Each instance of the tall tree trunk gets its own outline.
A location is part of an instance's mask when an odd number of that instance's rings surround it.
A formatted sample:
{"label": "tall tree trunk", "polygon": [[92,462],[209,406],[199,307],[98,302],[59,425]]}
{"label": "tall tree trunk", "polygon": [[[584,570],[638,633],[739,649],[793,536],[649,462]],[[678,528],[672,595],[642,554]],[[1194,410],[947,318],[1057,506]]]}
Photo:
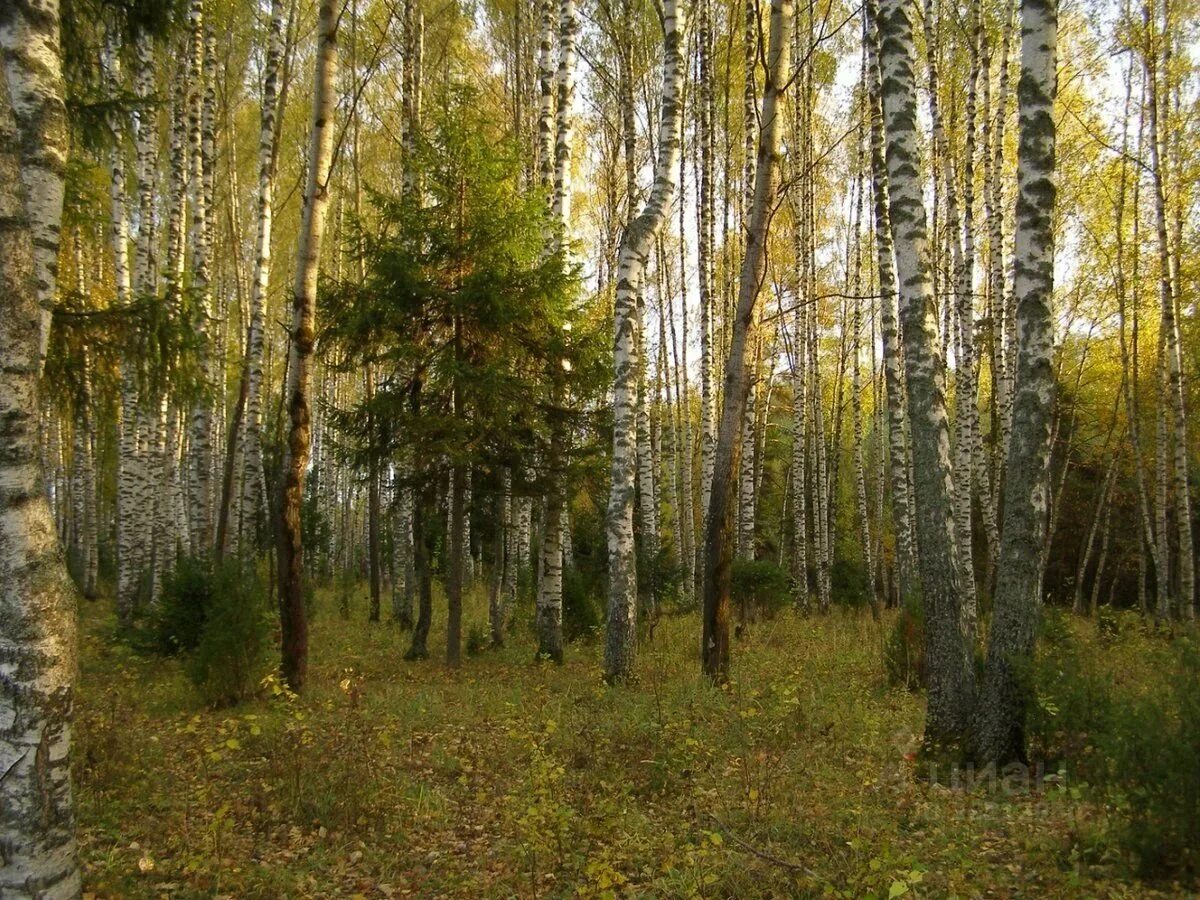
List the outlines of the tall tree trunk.
{"label": "tall tree trunk", "polygon": [[304,205],[297,248],[288,369],[285,398],[290,425],[284,449],[278,511],[278,553],[283,674],[290,686],[297,691],[303,688],[307,671],[308,626],[305,607],[301,517],[305,476],[310,448],[311,404],[310,364],[315,340],[315,305],[321,246],[329,197],[328,185],[333,146],[334,80],[337,64],[337,19],[334,0],[322,0],[319,6],[312,117]]}
{"label": "tall tree trunk", "polygon": [[[977,610],[973,556],[972,525],[972,500],[969,404],[974,403],[971,388],[973,372],[969,348],[963,341],[964,327],[961,320],[971,318],[969,294],[964,294],[964,282],[968,279],[961,238],[961,219],[958,195],[941,109],[938,57],[940,50],[938,39],[939,15],[933,0],[925,0],[924,26],[929,87],[929,105],[935,182],[940,176],[945,204],[945,226],[954,273],[953,279],[948,279],[942,308],[945,326],[955,321],[960,324],[952,339],[950,327],[943,327],[941,366],[945,366],[946,356],[952,343],[957,349],[954,407],[953,503],[957,544],[957,558],[960,569],[961,606],[968,640],[973,640]],[[934,244],[941,247],[935,226]],[[943,298],[943,294],[935,286],[935,298]]]}
{"label": "tall tree trunk", "polygon": [[[452,468],[451,487],[449,502],[451,525],[449,535],[449,557],[447,567],[447,639],[446,662],[449,667],[458,667],[461,663],[462,631],[462,605],[464,581],[464,557],[466,553],[464,537],[466,477],[466,467],[460,464]],[[462,409],[460,400],[455,409]]]}
{"label": "tall tree trunk", "polygon": [[[23,47],[0,73],[0,358],[5,361],[0,373],[0,624],[0,653],[6,674],[0,681],[0,827],[4,847],[0,896],[71,900],[80,896],[81,886],[69,766],[70,740],[76,658],[75,592],[70,583],[39,467],[38,424],[42,315],[40,274],[46,270],[33,249],[46,219],[61,217],[61,194],[57,213],[29,187],[38,174],[23,173],[19,146],[25,135],[11,99],[36,73],[13,79],[10,71],[27,63],[58,64],[56,4],[44,4],[54,22],[54,40]],[[7,54],[15,17],[17,27],[29,27],[11,6],[0,14]]]}
{"label": "tall tree trunk", "polygon": [[[118,555],[116,607],[121,626],[128,626],[139,600],[144,560],[141,525],[144,508],[145,474],[138,444],[138,374],[136,361],[124,358],[120,365],[117,506],[117,533]],[[122,124],[116,112],[109,112],[107,120],[116,142],[110,152],[110,242],[112,250],[116,298],[119,304],[127,306],[132,302],[132,280],[129,262]],[[103,49],[102,66],[112,92],[116,95],[121,90],[116,43],[110,40]]]}
{"label": "tall tree trunk", "polygon": [[35,288],[40,309],[38,372],[44,365],[49,339],[51,315],[56,296],[60,232],[68,151],[68,130],[60,49],[60,0],[42,0],[7,4],[0,14],[0,43],[20,153],[20,176],[24,184],[33,243]]}
{"label": "tall tree trunk", "polygon": [[241,498],[241,516],[244,522],[257,524],[266,496],[262,443],[262,406],[265,311],[271,267],[274,183],[275,179],[278,117],[283,111],[279,99],[279,75],[284,49],[283,26],[284,9],[283,0],[271,0],[271,16],[269,21],[261,103],[258,164],[259,168],[255,242],[256,252],[251,284],[245,375],[247,382],[245,419],[243,488]]}
{"label": "tall tree trunk", "polygon": [[541,565],[542,569],[536,605],[536,622],[538,638],[538,656],[561,663],[563,659],[562,615],[563,611],[563,532],[564,504],[563,494],[564,474],[561,470],[563,429],[561,425],[554,428],[549,454],[553,467],[549,474],[549,488],[546,495],[545,516],[542,531]]}
{"label": "tall tree trunk", "polygon": [[[695,516],[694,483],[694,441],[689,394],[688,335],[688,303],[686,269],[687,242],[680,237],[681,340],[677,340],[674,313],[669,312],[670,333],[676,406],[675,435],[679,457],[677,462],[680,497],[677,512],[680,559],[683,566],[683,578],[682,591],[685,601],[690,604],[695,595]],[[686,233],[686,199],[684,194],[685,180],[681,178],[679,211],[681,236]]]}
{"label": "tall tree trunk", "polygon": [[701,650],[703,672],[718,683],[728,679],[730,660],[730,637],[729,632],[734,505],[730,494],[738,468],[738,429],[748,397],[750,373],[747,367],[748,342],[755,318],[757,302],[766,273],[766,240],[779,186],[779,164],[782,111],[779,107],[790,73],[790,56],[793,7],[791,0],[771,0],[770,33],[755,174],[755,186],[746,235],[746,247],[739,281],[737,310],[732,325],[731,344],[725,372],[723,404],[715,455],[714,477],[706,527],[703,624]]}
{"label": "tall tree trunk", "polygon": [[[699,88],[698,117],[698,146],[700,161],[697,213],[698,221],[697,251],[700,310],[700,393],[700,513],[702,534],[710,503],[716,435],[716,382],[714,368],[716,348],[714,280],[714,237],[715,185],[714,181],[716,110],[713,67],[714,35],[712,0],[699,0],[698,69]],[[696,545],[697,563],[693,566],[698,575],[703,569],[704,540],[697,540]]]}
{"label": "tall tree trunk", "polygon": [[892,521],[896,551],[899,596],[902,603],[915,599],[918,593],[916,560],[913,542],[912,508],[908,474],[908,444],[906,436],[906,399],[897,318],[897,289],[890,212],[881,90],[882,78],[879,66],[878,0],[867,0],[870,131],[876,257],[879,285],[880,325],[887,412]]}
{"label": "tall tree trunk", "polygon": [[615,309],[614,362],[614,437],[611,490],[608,511],[609,587],[605,673],[610,682],[630,676],[635,655],[637,582],[633,535],[634,478],[637,454],[635,411],[639,367],[637,329],[637,301],[643,282],[646,262],[655,237],[665,218],[675,191],[680,140],[681,94],[684,79],[683,44],[686,31],[685,11],[678,0],[664,0],[664,59],[659,135],[653,187],[644,209],[630,220],[620,242]]}
{"label": "tall tree trunk", "polygon": [[989,119],[994,125],[990,136],[991,162],[985,174],[987,205],[985,212],[988,224],[989,240],[987,260],[992,342],[992,369],[994,418],[993,427],[993,504],[998,507],[1002,493],[1003,476],[1011,431],[1013,376],[1007,346],[1015,341],[1012,331],[1013,302],[1005,270],[1004,247],[1004,149],[1009,97],[1009,72],[1010,50],[1014,26],[1013,3],[1006,2],[999,65],[997,101],[994,116]]}
{"label": "tall tree trunk", "polygon": [[[1168,231],[1163,149],[1166,142],[1161,121],[1165,98],[1160,97],[1158,55],[1149,5],[1144,7],[1147,46],[1144,56],[1149,124],[1150,171],[1154,192],[1154,205],[1159,264],[1161,354],[1163,403],[1167,409],[1159,413],[1165,430],[1169,431],[1173,445],[1169,479],[1173,496],[1178,545],[1178,614],[1190,619],[1195,617],[1195,583],[1186,415],[1179,330],[1176,313],[1176,259],[1172,253]],[[1165,32],[1161,37],[1168,47],[1172,36]]]}
{"label": "tall tree trunk", "polygon": [[[1170,596],[1166,588],[1168,560],[1160,556],[1142,447],[1137,358],[1139,303],[1140,295],[1138,274],[1141,248],[1137,238],[1139,231],[1140,172],[1135,175],[1132,187],[1132,260],[1130,277],[1126,277],[1125,223],[1129,182],[1129,118],[1133,97],[1133,76],[1135,64],[1131,59],[1126,75],[1121,155],[1115,212],[1116,259],[1115,276],[1119,323],[1118,333],[1122,370],[1122,380],[1126,417],[1142,530],[1139,546],[1139,565],[1145,567],[1145,552],[1148,547],[1161,596]],[[1146,581],[1144,572],[1139,573],[1139,609],[1146,610]],[[1136,158],[1140,158],[1141,133]]]}
{"label": "tall tree trunk", "polygon": [[1052,299],[1054,236],[1052,218],[1056,196],[1054,99],[1056,91],[1057,0],[1022,0],[1017,218],[1014,251],[1019,343],[1012,439],[1008,457],[1002,540],[993,618],[976,726],[976,756],[981,762],[1001,764],[1025,759],[1025,715],[1030,698],[1030,688],[1019,674],[1020,665],[1033,651],[1039,603],[1038,543],[1045,526],[1051,441],[1050,420],[1054,396]]}
{"label": "tall tree trunk", "polygon": [[191,222],[189,237],[191,248],[192,284],[197,306],[194,326],[199,347],[200,394],[193,403],[189,436],[188,502],[191,553],[199,555],[207,552],[211,543],[212,489],[212,391],[214,386],[213,335],[210,323],[212,319],[206,169],[211,166],[204,111],[209,75],[209,57],[205,51],[204,28],[204,0],[191,0],[189,11],[189,72],[187,101]]}
{"label": "tall tree trunk", "polygon": [[505,468],[501,476],[501,489],[497,496],[497,524],[493,568],[493,583],[489,598],[489,620],[492,647],[498,648],[503,645],[507,602],[506,595],[510,569],[513,563],[511,470]]}
{"label": "tall tree trunk", "polygon": [[945,372],[937,335],[937,310],[933,295],[925,211],[919,175],[911,0],[882,0],[879,23],[882,76],[882,105],[885,118],[890,220],[893,231],[911,438],[920,575],[925,612],[925,635],[929,693],[925,737],[935,743],[959,741],[966,732],[975,691],[971,654],[963,633],[962,592],[953,513],[949,429],[945,398]]}
{"label": "tall tree trunk", "polygon": [[859,535],[868,587],[867,600],[874,616],[878,619],[880,606],[876,589],[864,456],[861,361],[862,349],[862,252],[861,243],[864,196],[862,133],[860,128],[857,144],[857,171],[854,191],[855,195],[853,257],[851,340],[851,387],[854,471],[856,506],[859,525]]}

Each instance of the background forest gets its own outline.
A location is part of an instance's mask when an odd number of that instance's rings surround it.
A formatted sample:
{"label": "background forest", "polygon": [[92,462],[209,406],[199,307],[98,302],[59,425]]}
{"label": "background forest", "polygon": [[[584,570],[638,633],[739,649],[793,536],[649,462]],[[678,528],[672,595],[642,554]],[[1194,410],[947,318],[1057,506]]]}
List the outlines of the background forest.
{"label": "background forest", "polygon": [[705,896],[1019,894],[1131,896],[1185,891],[1200,871],[1200,655],[1197,647],[1193,483],[1200,167],[1200,9],[1188,0],[866,0],[42,0],[0,0],[0,354],[10,378],[0,389],[0,896],[640,895]]}

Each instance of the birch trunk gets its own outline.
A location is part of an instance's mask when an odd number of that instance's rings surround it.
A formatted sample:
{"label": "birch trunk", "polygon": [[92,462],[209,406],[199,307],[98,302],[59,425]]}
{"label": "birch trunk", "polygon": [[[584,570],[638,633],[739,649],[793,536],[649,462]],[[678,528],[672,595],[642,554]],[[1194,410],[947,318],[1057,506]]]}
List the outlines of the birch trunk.
{"label": "birch trunk", "polygon": [[277,117],[280,113],[278,80],[283,53],[283,0],[271,0],[271,14],[268,29],[261,102],[259,148],[259,179],[257,200],[256,251],[251,287],[246,356],[247,387],[245,417],[243,488],[241,498],[241,517],[246,523],[257,523],[265,504],[266,490],[263,466],[262,439],[262,404],[265,308],[271,269],[273,206]]}
{"label": "birch trunk", "polygon": [[706,523],[703,626],[701,649],[703,672],[717,683],[728,680],[730,660],[730,637],[729,633],[734,504],[731,495],[739,460],[738,428],[747,402],[751,375],[747,366],[748,339],[756,318],[757,301],[766,272],[766,240],[779,186],[780,139],[783,113],[779,108],[790,74],[790,56],[793,7],[791,0],[771,0],[770,32],[755,173],[755,186],[746,235],[746,243],[738,289],[738,299],[724,381],[724,394],[716,450],[711,500]]}
{"label": "birch trunk", "polygon": [[[1167,221],[1167,196],[1164,174],[1163,147],[1166,143],[1160,119],[1165,100],[1160,97],[1157,52],[1150,26],[1147,37],[1149,44],[1144,56],[1149,120],[1150,171],[1154,194],[1154,207],[1159,266],[1159,275],[1162,384],[1165,410],[1160,413],[1164,431],[1169,431],[1173,447],[1168,476],[1173,497],[1178,546],[1178,614],[1189,619],[1195,618],[1195,583],[1187,434],[1187,420],[1178,322],[1176,314],[1176,260],[1171,251]],[[1145,6],[1145,21],[1150,22],[1149,6]],[[1165,33],[1162,38],[1169,43],[1171,36]]]}
{"label": "birch trunk", "polygon": [[653,187],[644,209],[628,223],[620,243],[615,308],[614,347],[614,437],[611,490],[608,511],[609,587],[605,673],[610,682],[630,677],[635,656],[637,585],[633,535],[634,480],[637,452],[635,411],[638,368],[637,301],[644,278],[645,265],[655,237],[666,216],[676,187],[681,125],[681,93],[684,79],[683,44],[686,31],[685,11],[678,0],[664,0],[663,80],[659,134]]}
{"label": "birch trunk", "polygon": [[207,192],[205,170],[212,162],[206,159],[205,97],[209,73],[208,55],[205,51],[204,0],[191,0],[189,11],[189,76],[187,100],[189,164],[190,245],[193,289],[197,306],[195,313],[195,330],[199,348],[200,397],[192,405],[189,435],[188,504],[191,553],[199,555],[207,552],[211,539],[212,491],[212,399],[209,395],[213,385],[212,316],[209,257]]}
{"label": "birch trunk", "polygon": [[[27,82],[8,74],[38,48],[26,46],[0,75],[0,358],[5,361],[0,373],[0,654],[5,674],[0,681],[0,818],[4,865],[0,867],[0,896],[70,900],[80,896],[81,879],[76,842],[69,759],[76,653],[75,594],[66,571],[39,465],[38,424],[42,316],[40,272],[45,270],[33,249],[39,232],[33,225],[56,213],[27,186],[38,178],[23,177],[19,141],[25,137],[9,96]],[[0,18],[8,39],[17,14],[10,7]],[[41,47],[45,59],[57,62],[57,40]]]}
{"label": "birch trunk", "polygon": [[897,317],[897,287],[889,203],[889,191],[881,94],[882,78],[879,63],[878,0],[867,0],[870,128],[876,259],[879,283],[880,326],[887,411],[892,522],[896,549],[898,590],[901,603],[914,600],[918,593],[917,569],[913,540],[912,509],[908,473],[908,443],[906,437],[906,400]]}
{"label": "birch trunk", "polygon": [[[700,9],[698,74],[699,84],[698,121],[700,165],[697,215],[699,230],[697,241],[701,325],[700,330],[701,359],[700,364],[701,391],[700,430],[700,509],[702,530],[710,507],[716,433],[716,388],[714,371],[715,333],[714,266],[714,220],[715,200],[714,167],[715,93],[713,83],[713,29],[711,0],[699,0]],[[697,541],[697,555],[703,555],[703,541]]]}
{"label": "birch trunk", "polygon": [[949,430],[945,399],[945,372],[937,335],[937,311],[933,296],[925,211],[919,175],[913,38],[910,0],[882,0],[879,24],[882,77],[881,99],[885,119],[890,221],[893,229],[912,451],[920,574],[925,611],[928,682],[927,739],[935,743],[958,741],[966,733],[974,691],[972,660],[962,627],[962,589],[953,512]]}
{"label": "birch trunk", "polygon": [[285,395],[290,426],[284,449],[279,503],[278,550],[283,672],[288,683],[297,691],[304,686],[307,668],[307,624],[304,595],[301,517],[304,482],[310,448],[310,362],[314,346],[316,293],[321,246],[329,197],[328,185],[333,146],[334,80],[337,64],[337,20],[334,0],[322,0],[319,7],[312,119],[303,212],[297,248],[295,284],[293,294],[288,373]]}
{"label": "birch trunk", "polygon": [[44,365],[49,338],[51,315],[56,296],[59,244],[68,151],[68,130],[60,48],[60,0],[42,0],[36,3],[11,3],[0,14],[0,43],[20,156],[20,176],[24,184],[33,244],[35,289],[40,310],[39,339],[39,373]]}
{"label": "birch trunk", "polygon": [[1019,148],[1014,290],[1018,306],[1018,363],[1012,437],[1006,475],[1007,486],[994,613],[976,725],[976,756],[981,762],[1002,764],[1025,759],[1025,713],[1030,699],[1028,686],[1018,673],[1019,665],[1032,653],[1039,602],[1039,541],[1046,522],[1050,448],[1050,418],[1054,398],[1052,293],[1054,237],[1052,219],[1056,196],[1054,99],[1056,92],[1057,0],[1021,0],[1021,73],[1019,87]]}
{"label": "birch trunk", "polygon": [[[117,530],[118,558],[116,607],[121,626],[129,626],[139,598],[144,561],[142,534],[145,486],[145,474],[139,452],[137,429],[138,417],[138,374],[135,360],[122,359],[120,369],[120,417],[118,437]],[[128,306],[132,300],[132,284],[128,252],[128,231],[125,198],[125,174],[122,141],[124,130],[116,113],[110,112],[106,120],[116,142],[110,152],[110,244],[112,250],[116,299],[121,306]],[[115,45],[110,41],[103,50],[102,67],[114,95],[121,90]]]}

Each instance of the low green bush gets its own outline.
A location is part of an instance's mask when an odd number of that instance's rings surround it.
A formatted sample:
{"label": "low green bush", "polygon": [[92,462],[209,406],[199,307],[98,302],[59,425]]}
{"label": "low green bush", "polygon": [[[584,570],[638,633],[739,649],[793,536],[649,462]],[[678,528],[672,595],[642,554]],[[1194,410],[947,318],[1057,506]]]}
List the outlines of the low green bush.
{"label": "low green bush", "polygon": [[473,657],[481,654],[491,646],[491,642],[490,637],[482,626],[478,624],[472,624],[468,631],[466,645],[466,651],[468,655]]}
{"label": "low green bush", "polygon": [[733,564],[731,573],[732,589],[732,599],[737,605],[741,621],[755,621],[760,615],[771,619],[791,602],[791,583],[788,572],[770,560],[736,560]]}
{"label": "low green bush", "polygon": [[165,580],[160,602],[150,609],[148,616],[148,627],[151,649],[163,655],[171,656],[195,650],[201,640],[212,592],[212,573],[208,563],[197,558],[181,557]]}
{"label": "low green bush", "polygon": [[1115,725],[1110,743],[1114,783],[1124,802],[1129,817],[1124,836],[1127,847],[1135,853],[1144,876],[1200,877],[1200,645],[1193,639],[1182,639],[1174,649],[1174,662],[1165,692],[1126,698],[1113,720]]}
{"label": "low green bush", "polygon": [[[1150,655],[1148,666],[1162,674],[1161,690],[1141,691],[1133,684],[1117,682],[1095,656],[1096,645],[1086,645],[1072,632],[1065,615],[1049,613],[1045,616],[1040,647],[1032,668],[1036,701],[1027,714],[1027,730],[1032,756],[1047,761],[1047,768],[1066,769],[1073,781],[1090,784],[1101,792],[1122,815],[1121,839],[1125,849],[1133,854],[1143,876],[1194,879],[1200,874],[1200,646],[1194,637],[1181,638],[1169,645],[1148,645],[1143,652]],[[1106,641],[1101,630],[1099,644]]]}
{"label": "low green bush", "polygon": [[268,669],[271,621],[267,590],[256,573],[232,560],[214,567],[211,571],[204,621],[199,640],[187,663],[187,673],[207,703],[215,707],[231,705],[242,701],[253,695]]}
{"label": "low green bush", "polygon": [[569,642],[593,637],[603,629],[605,615],[602,588],[584,573],[572,567],[566,567],[563,573],[563,632],[565,640]]}
{"label": "low green bush", "polygon": [[898,617],[884,645],[884,663],[889,685],[912,691],[920,690],[926,683],[925,635],[925,620],[923,607],[919,602],[911,601],[901,607]]}

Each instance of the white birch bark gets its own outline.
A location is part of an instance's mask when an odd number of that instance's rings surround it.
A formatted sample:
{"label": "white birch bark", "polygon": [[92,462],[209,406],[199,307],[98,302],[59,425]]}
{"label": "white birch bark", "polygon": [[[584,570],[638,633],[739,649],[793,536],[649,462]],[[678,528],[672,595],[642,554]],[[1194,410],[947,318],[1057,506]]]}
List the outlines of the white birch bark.
{"label": "white birch bark", "polygon": [[929,695],[925,735],[934,742],[957,742],[966,732],[974,691],[973,663],[962,628],[960,571],[956,551],[957,538],[953,516],[949,429],[945,398],[945,372],[937,335],[936,305],[933,298],[926,216],[919,175],[912,7],[909,0],[882,0],[879,19],[882,102],[885,121],[890,218],[893,232],[911,435],[920,572],[925,613]]}
{"label": "white birch bark", "polygon": [[1014,249],[1018,336],[1018,362],[1012,438],[1007,464],[1004,521],[993,618],[975,732],[977,757],[981,762],[1002,764],[1025,759],[1024,719],[1031,689],[1018,670],[1033,650],[1040,588],[1039,546],[1047,515],[1052,406],[1054,398],[1052,293],[1054,240],[1052,218],[1056,196],[1054,98],[1056,93],[1057,0],[1022,0],[1017,217]]}
{"label": "white birch bark", "polygon": [[[117,588],[116,603],[119,621],[127,627],[139,599],[144,563],[143,519],[145,494],[145,474],[138,441],[138,374],[135,360],[123,359],[120,367],[117,490]],[[110,188],[110,239],[117,302],[124,306],[131,304],[133,288],[129,263],[123,143],[124,129],[117,115],[111,111],[106,118],[114,140],[109,156]],[[110,40],[102,53],[102,67],[114,95],[121,90],[115,43]]]}
{"label": "white birch bark", "polygon": [[667,214],[676,186],[681,124],[681,94],[684,76],[683,45],[686,29],[685,11],[677,0],[664,0],[663,80],[656,165],[652,190],[643,210],[629,221],[620,243],[615,308],[614,345],[614,438],[611,491],[608,510],[607,533],[609,560],[608,630],[605,658],[605,674],[612,681],[629,677],[635,656],[637,588],[633,535],[634,480],[637,452],[635,409],[639,360],[637,336],[637,299],[643,283],[646,262],[655,237]]}
{"label": "white birch bark", "polygon": [[[5,897],[74,900],[81,892],[69,763],[76,652],[75,596],[60,548],[39,465],[38,424],[42,315],[35,222],[53,212],[37,194],[26,202],[29,180],[22,178],[19,142],[24,137],[15,118],[9,90],[26,82],[10,80],[7,67],[0,71],[0,358],[5,361],[0,373],[0,831],[4,865],[0,867],[0,895]],[[44,50],[57,61],[57,42]]]}
{"label": "white birch bark", "polygon": [[284,9],[282,0],[271,0],[271,13],[268,28],[261,103],[259,149],[259,178],[257,204],[256,253],[251,285],[247,355],[248,382],[245,412],[243,488],[241,498],[241,516],[248,525],[256,522],[265,505],[266,491],[263,468],[262,429],[263,361],[265,310],[271,267],[275,153],[279,92],[279,74],[283,53],[283,25]]}
{"label": "white birch bark", "polygon": [[892,522],[896,549],[898,594],[902,603],[914,599],[917,593],[917,573],[913,533],[911,494],[909,487],[909,451],[906,433],[906,400],[897,317],[897,287],[889,203],[888,179],[885,155],[883,114],[881,96],[881,73],[879,65],[878,0],[868,0],[867,9],[868,28],[867,53],[869,76],[870,132],[876,257],[880,298],[880,327],[887,411],[888,462],[890,477]]}
{"label": "white birch bark", "polygon": [[337,19],[334,0],[322,0],[318,9],[318,25],[311,126],[304,205],[296,259],[285,404],[289,418],[289,428],[283,456],[279,503],[278,542],[283,675],[294,690],[302,689],[307,671],[307,623],[304,597],[301,516],[304,482],[310,448],[311,404],[311,361],[315,340],[315,311],[321,247],[329,198],[329,180],[333,151],[335,94],[334,83],[337,65]]}
{"label": "white birch bark", "polygon": [[[1172,449],[1168,479],[1172,490],[1178,546],[1178,614],[1189,619],[1195,618],[1195,583],[1187,434],[1187,421],[1176,297],[1177,261],[1172,253],[1167,222],[1167,192],[1164,175],[1164,148],[1166,141],[1161,121],[1165,98],[1160,96],[1158,58],[1147,4],[1145,16],[1148,26],[1148,48],[1144,56],[1149,125],[1150,171],[1154,194],[1154,208],[1159,268],[1160,320],[1160,364],[1162,368],[1162,409],[1159,413],[1162,431],[1171,433]],[[1162,39],[1168,47],[1171,36],[1165,33]],[[1165,452],[1166,440],[1159,443]]]}
{"label": "white birch bark", "polygon": [[191,0],[189,8],[189,75],[187,101],[189,165],[189,204],[192,213],[189,237],[191,257],[192,289],[196,306],[194,320],[199,352],[200,395],[192,405],[189,435],[188,504],[191,553],[199,555],[207,552],[212,536],[212,398],[208,395],[213,385],[213,337],[210,281],[209,232],[206,179],[212,161],[206,157],[210,148],[206,136],[204,108],[209,78],[209,57],[205,50],[205,0]]}
{"label": "white birch bark", "polygon": [[59,244],[68,150],[68,130],[60,48],[60,0],[38,0],[34,2],[6,3],[0,13],[0,51],[6,76],[13,118],[18,132],[21,177],[24,184],[33,242],[35,284],[40,311],[39,340],[39,372],[44,364],[49,338],[51,314],[56,297]]}

